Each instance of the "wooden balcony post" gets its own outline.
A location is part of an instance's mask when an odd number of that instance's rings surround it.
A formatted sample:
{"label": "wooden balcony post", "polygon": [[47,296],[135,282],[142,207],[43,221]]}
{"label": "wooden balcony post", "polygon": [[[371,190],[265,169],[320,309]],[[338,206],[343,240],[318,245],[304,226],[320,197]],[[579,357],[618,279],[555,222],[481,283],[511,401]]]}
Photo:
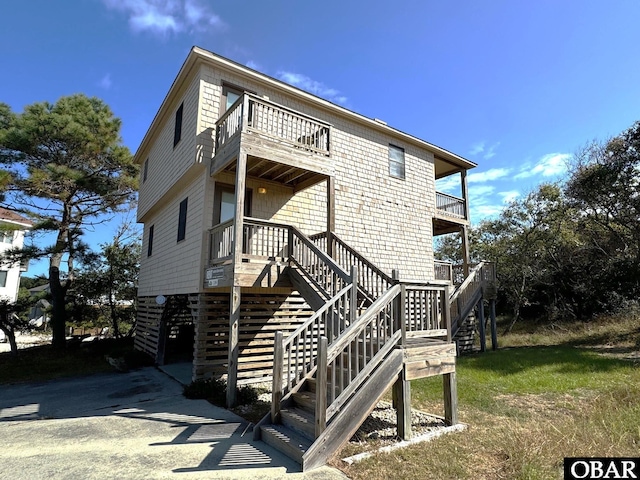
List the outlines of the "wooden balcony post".
{"label": "wooden balcony post", "polygon": [[331,177],[327,177],[327,253],[329,257],[334,258],[334,250],[333,233],[335,230],[335,182],[334,178],[330,176]]}
{"label": "wooden balcony post", "polygon": [[462,243],[463,269],[464,276],[465,280],[468,277],[470,269],[470,256],[468,236],[468,230],[466,226],[462,226],[460,231]]}
{"label": "wooden balcony post", "polygon": [[275,334],[274,347],[273,368],[272,391],[271,418],[271,422],[275,423],[279,420],[280,412],[280,402],[282,398],[284,360],[283,339],[283,335],[282,331],[277,331]]}
{"label": "wooden balcony post", "polygon": [[227,408],[235,406],[238,368],[238,361],[239,349],[238,344],[241,297],[241,289],[236,271],[242,262],[243,230],[246,174],[247,154],[241,149],[238,155],[235,185],[235,196],[234,237],[232,249],[233,263],[233,284],[231,288],[230,299],[229,334],[227,389]]}
{"label": "wooden balcony post", "polygon": [[468,220],[470,219],[469,210],[468,192],[467,175],[467,171],[462,169],[461,174],[461,189],[462,197],[464,201],[465,219]]}
{"label": "wooden balcony post", "polygon": [[350,320],[351,324],[357,320],[358,316],[358,309],[357,311],[358,303],[358,268],[354,264],[351,268],[352,287],[351,291],[350,302]]}
{"label": "wooden balcony post", "polygon": [[479,329],[480,343],[480,348],[481,352],[486,352],[486,337],[485,324],[484,305],[484,301],[482,297],[481,297],[477,304],[478,312]]}
{"label": "wooden balcony post", "polygon": [[496,350],[498,348],[497,331],[496,319],[495,302],[495,298],[491,298],[489,303],[490,305],[490,312],[491,332],[491,336],[492,350]]}
{"label": "wooden balcony post", "polygon": [[326,428],[327,396],[327,380],[328,340],[326,336],[321,336],[318,348],[316,380],[316,394],[315,427],[315,436],[317,439]]}
{"label": "wooden balcony post", "polygon": [[441,306],[444,323],[445,327],[447,330],[447,342],[452,342],[452,320],[451,316],[450,295],[450,288],[447,284],[444,289],[441,299]]}
{"label": "wooden balcony post", "polygon": [[398,436],[403,440],[408,440],[412,437],[411,424],[411,388],[410,381],[406,380],[406,374],[404,368],[393,386],[393,397],[396,409],[397,417],[397,426]]}
{"label": "wooden balcony post", "polygon": [[458,424],[457,411],[457,405],[458,401],[457,396],[457,387],[456,372],[452,373],[446,374],[443,375],[445,422],[449,426]]}

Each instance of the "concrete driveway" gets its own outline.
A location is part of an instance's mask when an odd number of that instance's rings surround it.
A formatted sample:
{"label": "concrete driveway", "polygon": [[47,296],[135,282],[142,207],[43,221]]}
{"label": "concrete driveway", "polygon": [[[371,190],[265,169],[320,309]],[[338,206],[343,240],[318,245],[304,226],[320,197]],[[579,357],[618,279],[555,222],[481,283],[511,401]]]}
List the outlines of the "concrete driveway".
{"label": "concrete driveway", "polygon": [[252,441],[251,425],[233,413],[202,400],[189,400],[183,397],[180,384],[153,367],[125,374],[106,374],[74,379],[0,387],[0,478],[25,479],[166,479],[232,479],[239,478],[342,479],[347,478],[336,470],[327,467],[302,474],[298,464],[263,443]]}

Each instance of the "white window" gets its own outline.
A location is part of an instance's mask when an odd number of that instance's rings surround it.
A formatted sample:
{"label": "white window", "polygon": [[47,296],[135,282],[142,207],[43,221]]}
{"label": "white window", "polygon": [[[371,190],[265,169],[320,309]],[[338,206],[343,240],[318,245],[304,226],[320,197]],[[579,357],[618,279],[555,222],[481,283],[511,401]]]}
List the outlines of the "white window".
{"label": "white window", "polygon": [[6,243],[11,244],[13,243],[14,236],[14,232],[12,231],[0,231],[0,239],[2,243]]}
{"label": "white window", "polygon": [[401,179],[405,179],[405,153],[403,148],[389,144],[389,174],[393,177]]}

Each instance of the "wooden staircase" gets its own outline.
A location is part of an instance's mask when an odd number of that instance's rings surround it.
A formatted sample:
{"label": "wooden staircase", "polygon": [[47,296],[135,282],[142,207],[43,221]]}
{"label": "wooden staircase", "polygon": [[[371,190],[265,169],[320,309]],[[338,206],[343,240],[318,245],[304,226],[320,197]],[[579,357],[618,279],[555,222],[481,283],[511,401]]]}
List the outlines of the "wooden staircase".
{"label": "wooden staircase", "polygon": [[[484,352],[484,324],[483,303],[485,299],[494,300],[496,295],[495,284],[495,265],[488,262],[481,262],[470,270],[469,274],[459,286],[451,293],[450,302],[453,337],[458,346],[458,354],[473,351],[476,330],[480,332],[481,348]],[[492,315],[492,339],[495,335],[495,316]]]}
{"label": "wooden staircase", "polygon": [[445,416],[449,424],[456,424],[455,348],[452,342],[451,308],[449,286],[443,282],[407,283],[387,275],[333,234],[331,240],[333,258],[326,254],[327,240],[322,234],[309,239],[291,226],[289,264],[291,281],[297,290],[319,307],[313,315],[285,339],[280,331],[275,335],[271,411],[254,427],[254,438],[261,439],[295,460],[306,470],[323,465],[350,439],[386,392],[393,386],[397,399],[401,395],[398,411],[398,431],[404,437],[410,436],[410,412],[409,379],[441,374],[445,376]]}

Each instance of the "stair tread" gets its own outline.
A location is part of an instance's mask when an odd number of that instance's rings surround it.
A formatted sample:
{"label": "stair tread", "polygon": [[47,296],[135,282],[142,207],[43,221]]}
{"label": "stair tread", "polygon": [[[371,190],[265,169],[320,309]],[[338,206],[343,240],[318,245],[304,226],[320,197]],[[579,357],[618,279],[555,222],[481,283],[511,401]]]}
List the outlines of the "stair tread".
{"label": "stair tread", "polygon": [[316,393],[307,391],[300,391],[292,394],[292,397],[296,405],[300,408],[306,410],[310,412],[315,412],[316,397]]}
{"label": "stair tread", "polygon": [[314,393],[316,392],[316,379],[314,378],[307,378],[306,383],[307,391]]}
{"label": "stair tread", "polygon": [[283,425],[271,424],[261,426],[262,437],[263,441],[270,445],[301,464],[303,455],[311,446],[313,442],[309,439],[294,430]]}
{"label": "stair tread", "polygon": [[294,408],[283,408],[281,411],[281,418],[284,425],[312,440],[315,433],[315,416],[310,412],[301,408]]}

